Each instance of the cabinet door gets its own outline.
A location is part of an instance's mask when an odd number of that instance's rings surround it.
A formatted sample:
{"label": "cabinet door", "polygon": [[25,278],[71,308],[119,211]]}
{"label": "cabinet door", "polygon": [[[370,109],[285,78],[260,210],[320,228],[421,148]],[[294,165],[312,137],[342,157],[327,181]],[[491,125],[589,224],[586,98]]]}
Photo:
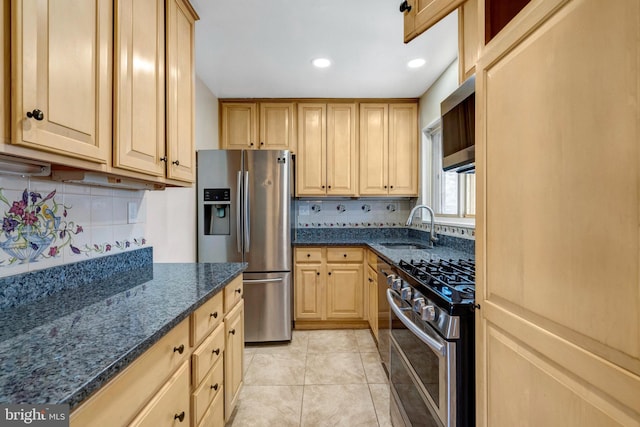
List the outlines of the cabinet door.
{"label": "cabinet door", "polygon": [[225,319],[225,338],[226,336],[224,361],[225,365],[224,387],[225,399],[225,420],[228,420],[231,415],[236,404],[243,381],[243,362],[244,340],[244,302],[242,299],[229,313]]}
{"label": "cabinet door", "polygon": [[260,103],[260,137],[259,148],[270,149],[278,149],[296,151],[294,127],[294,109],[295,107],[293,103]]}
{"label": "cabinet door", "polygon": [[378,338],[378,304],[377,275],[376,271],[368,265],[367,270],[367,281],[366,285],[368,288],[368,318],[370,327],[377,341]]}
{"label": "cabinet door", "polygon": [[324,316],[324,302],[323,281],[325,276],[323,264],[303,264],[297,263],[295,267],[295,320],[322,320]]}
{"label": "cabinet door", "polygon": [[388,133],[388,104],[360,104],[360,121],[359,125],[360,147],[360,170],[359,191],[360,195],[382,195],[386,196],[388,193],[388,150],[389,146]]}
{"label": "cabinet door", "polygon": [[390,104],[389,109],[389,148],[388,152],[389,160],[389,175],[388,182],[390,195],[403,196],[417,196],[418,190],[418,160],[419,156],[418,139],[417,104]]}
{"label": "cabinet door", "polygon": [[[110,155],[111,145],[111,58],[112,38],[111,1],[105,0],[73,2],[24,0],[12,2],[14,27],[12,41],[13,87],[12,142],[20,145],[101,163],[106,163]],[[39,118],[28,118],[26,114],[40,109]],[[2,11],[7,12],[5,0]]]}
{"label": "cabinet door", "polygon": [[464,0],[408,0],[412,8],[410,12],[405,12],[404,25],[404,39],[405,43],[410,41],[431,27],[454,10],[464,2]]}
{"label": "cabinet door", "polygon": [[164,25],[164,2],[160,0],[139,0],[133,1],[115,0],[115,74],[114,143],[114,166],[120,168],[158,176],[165,176],[165,163],[160,159],[165,158],[165,132]]}
{"label": "cabinet door", "polygon": [[472,75],[475,74],[475,65],[478,59],[480,46],[479,43],[480,39],[478,31],[478,0],[466,0],[458,10],[458,32],[459,54],[459,83],[463,82]]}
{"label": "cabinet door", "polygon": [[194,68],[194,29],[196,16],[194,16],[193,11],[183,0],[168,0],[167,5],[166,43],[167,61],[166,67],[167,119],[167,178],[190,182],[194,182],[195,163],[194,120],[195,115],[194,86],[195,73]]}
{"label": "cabinet door", "polygon": [[10,100],[10,86],[11,80],[10,67],[11,63],[10,58],[11,49],[10,44],[11,39],[10,32],[11,27],[10,22],[10,2],[4,1],[0,6],[0,32],[2,39],[0,47],[0,71],[2,80],[0,84],[0,143],[9,143],[11,138]]}
{"label": "cabinet door", "polygon": [[221,103],[221,148],[226,149],[253,149],[257,148],[257,103]]}
{"label": "cabinet door", "polygon": [[314,195],[326,195],[326,189],[326,104],[298,104],[298,133],[297,180],[296,193],[301,196]]}
{"label": "cabinet door", "polygon": [[326,307],[327,313],[326,317],[328,320],[341,319],[363,319],[363,264],[327,264],[327,302]]}
{"label": "cabinet door", "polygon": [[344,196],[356,196],[358,191],[357,184],[358,153],[357,146],[356,104],[327,104],[327,146],[326,153],[327,195]]}

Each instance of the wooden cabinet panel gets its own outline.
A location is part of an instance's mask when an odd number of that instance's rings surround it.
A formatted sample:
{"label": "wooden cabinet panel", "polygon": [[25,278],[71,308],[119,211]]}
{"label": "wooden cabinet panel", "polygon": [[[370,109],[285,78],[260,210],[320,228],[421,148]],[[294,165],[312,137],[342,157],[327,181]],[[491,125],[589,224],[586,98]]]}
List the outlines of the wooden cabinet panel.
{"label": "wooden cabinet panel", "polygon": [[195,175],[195,98],[194,29],[196,16],[190,6],[182,0],[168,0],[166,12],[166,54],[166,86],[167,102],[166,123],[167,135],[166,140],[167,150],[166,177],[193,183]]}
{"label": "wooden cabinet panel", "polygon": [[133,2],[115,0],[115,47],[114,134],[114,166],[120,168],[157,176],[165,176],[165,164],[161,159],[165,157],[165,76],[164,72],[165,28],[164,2],[160,0],[141,0]]}
{"label": "wooden cabinet panel", "polygon": [[364,249],[355,247],[331,247],[327,249],[327,259],[326,257],[328,263],[348,263],[355,262],[362,263],[364,259]]}
{"label": "wooden cabinet panel", "polygon": [[[12,143],[20,145],[101,163],[106,163],[111,153],[111,65],[112,18],[110,1],[88,1],[71,4],[67,2],[38,2],[26,0],[13,2],[12,71],[13,86],[15,91],[12,95]],[[41,119],[29,118],[26,114],[36,110],[41,110]],[[7,2],[3,2],[3,13],[7,12]]]}
{"label": "wooden cabinet panel", "polygon": [[221,323],[224,315],[223,306],[223,296],[224,292],[220,292],[206,302],[190,315],[191,323],[191,345],[196,346],[215,329],[217,325]]}
{"label": "wooden cabinet panel", "polygon": [[463,0],[408,0],[412,10],[404,12],[404,38],[405,44],[430,28],[443,18],[453,11],[465,1]]}
{"label": "wooden cabinet panel", "polygon": [[324,288],[323,283],[325,276],[325,270],[323,264],[303,264],[297,263],[295,267],[295,319],[320,320],[324,317]]}
{"label": "wooden cabinet panel", "polygon": [[301,195],[326,195],[326,164],[327,160],[326,133],[326,104],[298,104],[298,148],[296,177],[297,181],[296,194]]}
{"label": "wooden cabinet panel", "polygon": [[269,149],[276,149],[296,151],[294,121],[295,107],[294,103],[284,103],[260,103],[260,148]]}
{"label": "wooden cabinet panel", "polygon": [[222,390],[216,396],[204,415],[198,427],[224,427],[225,423],[224,416],[224,390]]}
{"label": "wooden cabinet panel", "polygon": [[323,260],[322,252],[322,248],[296,248],[295,253],[295,257],[296,263],[302,263],[306,262],[321,263]]}
{"label": "wooden cabinet panel", "polygon": [[327,266],[327,284],[326,319],[363,319],[363,264],[333,264],[329,263]]}
{"label": "wooden cabinet panel", "polygon": [[475,65],[479,56],[480,44],[480,38],[478,26],[478,0],[466,0],[458,10],[458,18],[459,68],[459,84],[463,82],[475,73]]}
{"label": "wooden cabinet panel", "polygon": [[0,48],[0,71],[2,79],[0,85],[0,143],[9,143],[11,137],[10,116],[11,108],[10,104],[11,64],[10,56],[11,52],[11,48],[10,44],[11,40],[10,32],[11,28],[10,21],[10,2],[6,1],[0,5],[0,33],[2,37]]}
{"label": "wooden cabinet panel", "polygon": [[[196,425],[203,419],[210,404],[218,395],[223,393],[224,369],[224,364],[221,356],[220,358],[202,380],[202,382],[193,393],[191,397],[191,402],[192,416]],[[224,335],[222,332],[221,336],[224,340]]]}
{"label": "wooden cabinet panel", "polygon": [[365,285],[368,289],[368,319],[370,327],[375,338],[378,340],[378,302],[377,275],[376,270],[369,266],[367,266],[367,281]]}
{"label": "wooden cabinet panel", "polygon": [[[477,64],[477,106],[482,106],[477,124],[477,270],[476,297],[480,306],[477,331],[478,426],[489,426],[561,424],[569,426],[594,425],[637,425],[640,413],[640,260],[639,210],[640,130],[640,53],[637,42],[640,31],[640,4],[634,0],[611,2],[543,0],[529,4],[525,13],[485,49]],[[615,213],[615,221],[603,222],[603,210]],[[497,405],[507,397],[516,401],[508,409]],[[519,380],[510,386],[505,378],[517,371]],[[523,73],[532,77],[522,86]]]}
{"label": "wooden cabinet panel", "polygon": [[388,134],[388,104],[360,104],[360,120],[359,124],[360,130],[360,170],[359,191],[360,195],[387,195],[388,171],[388,149],[389,145]]}
{"label": "wooden cabinet panel", "polygon": [[326,175],[327,195],[346,196],[357,196],[357,178],[358,162],[356,112],[356,104],[327,104]]}
{"label": "wooden cabinet panel", "polygon": [[244,301],[241,300],[227,315],[224,322],[225,326],[225,367],[224,365],[225,420],[229,419],[237,402],[243,382],[243,363],[244,341]]}
{"label": "wooden cabinet panel", "polygon": [[243,285],[242,276],[239,276],[230,283],[225,287],[224,292],[224,301],[225,313],[229,313],[234,306],[243,299]]}
{"label": "wooden cabinet panel", "polygon": [[248,149],[257,147],[257,103],[226,103],[221,103],[221,148],[226,149]]}
{"label": "wooden cabinet panel", "polygon": [[218,360],[222,359],[225,342],[224,327],[221,323],[192,354],[192,382],[195,386],[199,384]]}
{"label": "wooden cabinet panel", "polygon": [[190,424],[191,414],[189,406],[189,388],[190,382],[189,367],[189,363],[185,361],[158,393],[140,413],[129,426],[136,427],[179,426]]}
{"label": "wooden cabinet panel", "polygon": [[389,143],[388,153],[389,173],[388,179],[389,189],[389,195],[400,196],[412,196],[418,194],[418,184],[419,166],[418,162],[419,154],[418,139],[417,104],[389,104]]}

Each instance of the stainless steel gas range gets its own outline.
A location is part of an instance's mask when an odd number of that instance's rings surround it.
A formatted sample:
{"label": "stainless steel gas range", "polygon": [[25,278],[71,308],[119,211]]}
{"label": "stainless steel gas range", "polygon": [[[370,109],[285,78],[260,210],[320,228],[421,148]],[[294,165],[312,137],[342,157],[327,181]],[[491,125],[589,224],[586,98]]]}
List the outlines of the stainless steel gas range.
{"label": "stainless steel gas range", "polygon": [[475,390],[474,317],[475,264],[473,260],[450,260],[430,259],[415,261],[401,261],[387,278],[388,283],[387,298],[390,308],[390,354],[389,379],[391,387],[391,418],[394,426],[413,426],[466,427],[475,425]]}

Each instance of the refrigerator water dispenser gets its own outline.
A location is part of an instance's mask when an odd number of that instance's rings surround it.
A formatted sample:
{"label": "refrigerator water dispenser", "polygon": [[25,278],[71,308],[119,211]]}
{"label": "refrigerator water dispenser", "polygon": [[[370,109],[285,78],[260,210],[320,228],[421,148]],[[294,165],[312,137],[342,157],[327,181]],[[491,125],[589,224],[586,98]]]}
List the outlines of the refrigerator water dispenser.
{"label": "refrigerator water dispenser", "polygon": [[230,193],[230,189],[204,189],[204,235],[230,235],[231,222],[230,224],[231,213],[230,210],[231,206]]}

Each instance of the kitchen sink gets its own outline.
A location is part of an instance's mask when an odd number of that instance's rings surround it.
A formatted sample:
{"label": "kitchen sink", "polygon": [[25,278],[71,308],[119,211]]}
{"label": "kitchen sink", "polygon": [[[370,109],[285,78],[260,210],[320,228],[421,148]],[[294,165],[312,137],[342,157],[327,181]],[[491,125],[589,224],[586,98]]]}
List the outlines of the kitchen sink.
{"label": "kitchen sink", "polygon": [[392,243],[381,243],[382,246],[389,249],[429,249],[428,245],[426,245],[415,243],[396,243],[390,242]]}

